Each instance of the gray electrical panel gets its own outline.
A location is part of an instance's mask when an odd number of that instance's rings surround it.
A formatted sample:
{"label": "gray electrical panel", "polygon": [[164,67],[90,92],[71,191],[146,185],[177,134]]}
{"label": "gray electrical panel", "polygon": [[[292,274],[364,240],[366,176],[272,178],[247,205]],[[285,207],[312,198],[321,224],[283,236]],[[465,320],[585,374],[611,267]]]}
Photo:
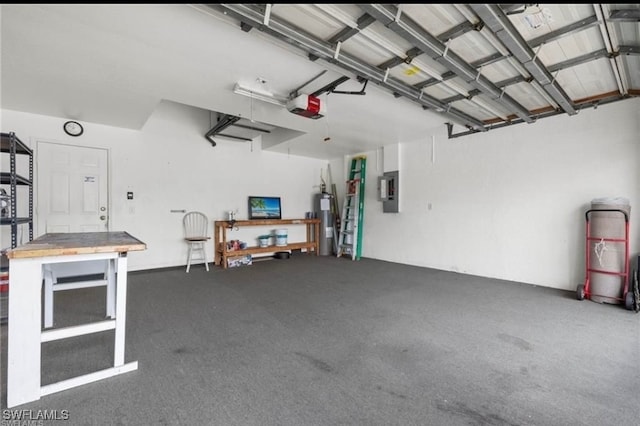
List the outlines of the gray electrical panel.
{"label": "gray electrical panel", "polygon": [[382,201],[384,213],[399,213],[399,171],[391,171],[389,172],[384,172],[383,176],[378,176],[378,199]]}

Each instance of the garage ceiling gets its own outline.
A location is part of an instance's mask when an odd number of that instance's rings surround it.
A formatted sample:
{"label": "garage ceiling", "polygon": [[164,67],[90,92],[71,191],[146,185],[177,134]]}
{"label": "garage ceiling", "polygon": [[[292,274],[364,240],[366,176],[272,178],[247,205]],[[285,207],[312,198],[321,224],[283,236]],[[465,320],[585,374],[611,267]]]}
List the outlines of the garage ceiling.
{"label": "garage ceiling", "polygon": [[[582,109],[637,97],[640,91],[640,4],[394,4],[1,4],[1,108],[61,118],[58,133],[50,133],[49,138],[65,138],[61,125],[68,119],[140,131],[158,108],[178,108],[189,116],[184,126],[216,145],[249,143],[260,136],[262,150],[325,159],[375,150],[389,144],[418,141],[436,134],[457,138],[506,126],[527,130],[539,120],[555,115],[573,116]],[[327,109],[324,116],[315,120],[289,113],[283,105],[293,97],[318,93]],[[239,86],[252,88],[251,97],[241,96]],[[85,139],[94,136],[89,126],[85,126]]]}
{"label": "garage ceiling", "polygon": [[640,4],[355,4],[211,4],[210,9],[235,21],[240,31],[264,33],[274,40],[305,52],[310,60],[329,65],[357,78],[359,82],[371,82],[399,97],[405,98],[443,116],[447,123],[450,138],[520,123],[530,123],[556,114],[575,115],[581,109],[627,99],[640,94]]}

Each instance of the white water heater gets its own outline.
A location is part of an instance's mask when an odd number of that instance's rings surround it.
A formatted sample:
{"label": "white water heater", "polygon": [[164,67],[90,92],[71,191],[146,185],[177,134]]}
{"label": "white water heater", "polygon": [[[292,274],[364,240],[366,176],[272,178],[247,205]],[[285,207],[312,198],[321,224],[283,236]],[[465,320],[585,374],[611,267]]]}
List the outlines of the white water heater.
{"label": "white water heater", "polygon": [[334,254],[333,248],[334,234],[334,216],[331,210],[331,199],[332,195],[323,191],[322,193],[315,194],[314,199],[314,209],[315,215],[320,221],[320,231],[319,250],[318,254],[321,256],[328,256]]}

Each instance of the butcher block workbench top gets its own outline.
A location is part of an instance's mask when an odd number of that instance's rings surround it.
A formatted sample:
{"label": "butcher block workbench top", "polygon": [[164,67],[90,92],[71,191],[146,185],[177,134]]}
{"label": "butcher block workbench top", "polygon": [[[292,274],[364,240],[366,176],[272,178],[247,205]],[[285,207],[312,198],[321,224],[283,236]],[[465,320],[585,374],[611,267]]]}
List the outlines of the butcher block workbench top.
{"label": "butcher block workbench top", "polygon": [[[146,250],[146,244],[124,232],[76,232],[70,233],[47,233],[23,245],[7,251],[10,272],[9,283],[10,287],[7,356],[7,408],[37,400],[44,396],[136,370],[139,362],[125,362],[125,342],[128,251]],[[104,320],[62,327],[42,327],[42,295],[47,293],[46,283],[52,279],[51,267],[57,264],[104,261],[108,304],[111,296],[113,307]],[[113,329],[113,366],[53,383],[42,384],[41,377],[44,355],[42,343],[102,332]],[[69,350],[77,350],[77,345],[64,346]]]}
{"label": "butcher block workbench top", "polygon": [[126,232],[119,231],[117,232],[94,232],[72,233],[47,233],[23,245],[7,251],[7,258],[12,259],[51,256],[57,256],[98,253],[123,252],[145,250],[147,245]]}

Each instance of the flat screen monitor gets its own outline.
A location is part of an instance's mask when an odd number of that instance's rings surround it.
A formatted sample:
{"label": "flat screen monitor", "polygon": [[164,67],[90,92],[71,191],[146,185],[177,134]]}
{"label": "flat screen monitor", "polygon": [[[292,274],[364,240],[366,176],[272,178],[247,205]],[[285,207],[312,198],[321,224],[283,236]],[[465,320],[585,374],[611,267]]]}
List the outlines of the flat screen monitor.
{"label": "flat screen monitor", "polygon": [[248,196],[248,216],[250,220],[257,219],[282,219],[281,210],[281,201],[280,197],[262,196]]}

